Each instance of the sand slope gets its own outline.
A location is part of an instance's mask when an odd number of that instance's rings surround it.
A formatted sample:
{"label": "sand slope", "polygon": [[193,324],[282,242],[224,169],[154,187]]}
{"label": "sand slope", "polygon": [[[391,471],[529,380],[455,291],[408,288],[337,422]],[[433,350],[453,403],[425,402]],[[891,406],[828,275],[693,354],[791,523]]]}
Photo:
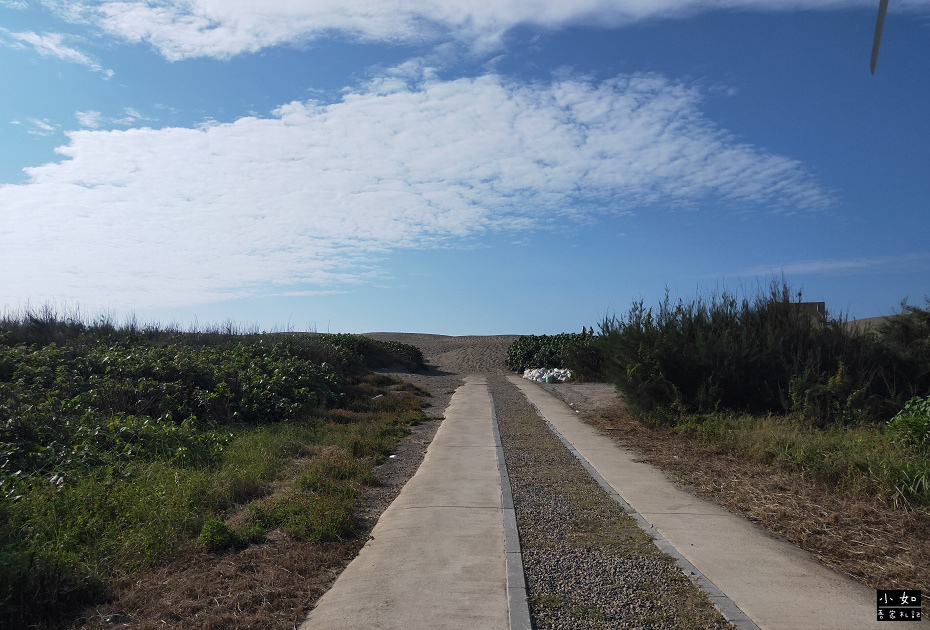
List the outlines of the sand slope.
{"label": "sand slope", "polygon": [[364,335],[377,340],[399,342],[415,346],[421,349],[427,362],[436,372],[461,375],[476,374],[509,374],[506,364],[507,350],[521,335],[465,336],[454,336],[408,333],[395,333],[377,332]]}

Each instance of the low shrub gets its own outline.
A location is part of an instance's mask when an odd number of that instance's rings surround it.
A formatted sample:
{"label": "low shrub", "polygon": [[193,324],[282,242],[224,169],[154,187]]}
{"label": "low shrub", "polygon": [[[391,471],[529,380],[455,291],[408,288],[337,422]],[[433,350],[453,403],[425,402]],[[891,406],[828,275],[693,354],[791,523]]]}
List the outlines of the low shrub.
{"label": "low shrub", "polygon": [[234,547],[238,542],[238,537],[224,522],[211,518],[204,523],[198,538],[201,543],[207,551],[213,553]]}
{"label": "low shrub", "polygon": [[309,491],[318,492],[331,486],[332,482],[351,482],[368,485],[377,483],[377,478],[371,473],[370,466],[360,460],[344,456],[340,457],[318,459],[312,463],[305,472],[298,477],[296,484],[300,489]]}
{"label": "low shrub", "polygon": [[925,397],[914,397],[905,404],[903,409],[894,416],[888,423],[886,428],[888,433],[896,440],[930,456],[930,396]]}
{"label": "low shrub", "polygon": [[333,483],[328,486],[324,492],[306,492],[294,491],[282,496],[253,506],[253,519],[264,529],[279,528],[295,539],[322,542],[341,540],[352,536],[354,531],[352,509],[356,495],[352,486],[346,483]]}
{"label": "low shrub", "polygon": [[521,336],[508,349],[508,368],[515,372],[522,372],[527,369],[542,368],[566,368],[572,371],[573,375],[580,380],[603,380],[603,358],[597,337],[588,334],[574,333],[563,333],[558,335],[539,335]]}
{"label": "low shrub", "polygon": [[264,535],[262,528],[254,524],[249,525],[241,530],[231,528],[223,521],[213,518],[208,518],[204,524],[198,537],[199,541],[208,552],[217,553],[231,549],[242,548],[262,539]]}

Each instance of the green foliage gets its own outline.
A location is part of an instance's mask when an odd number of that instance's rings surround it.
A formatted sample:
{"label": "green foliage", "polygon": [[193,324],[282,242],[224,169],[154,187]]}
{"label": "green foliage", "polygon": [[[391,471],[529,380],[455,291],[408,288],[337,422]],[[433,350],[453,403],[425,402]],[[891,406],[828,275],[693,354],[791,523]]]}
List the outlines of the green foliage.
{"label": "green foliage", "polygon": [[625,318],[604,320],[600,344],[609,378],[622,390],[633,407],[643,413],[657,412],[672,423],[681,412],[705,413],[720,410],[778,413],[800,411],[818,427],[886,418],[899,408],[902,398],[930,388],[930,372],[910,368],[897,352],[875,334],[856,332],[840,321],[813,322],[785,283],[773,282],[768,293],[740,301],[728,293],[674,304],[666,297],[656,310],[645,308],[642,302],[635,303]]}
{"label": "green foliage", "polygon": [[926,310],[902,301],[900,313],[890,318],[878,328],[875,333],[882,345],[886,347],[895,359],[901,366],[900,371],[907,379],[906,385],[913,395],[927,391],[927,384],[930,380],[930,297],[925,298]]}
{"label": "green foliage", "polygon": [[[232,427],[226,447],[200,468],[163,461],[136,461],[45,477],[18,478],[15,496],[0,498],[0,608],[0,622],[21,627],[20,621],[95,600],[111,577],[168,560],[191,539],[213,552],[239,548],[262,538],[266,530],[279,527],[290,535],[309,540],[334,540],[354,536],[352,513],[358,485],[376,482],[371,466],[393,448],[408,424],[422,417],[417,410],[395,415],[333,410],[323,417],[304,423],[284,423]],[[235,529],[226,522],[225,513],[244,509],[247,519]],[[293,478],[283,492],[271,494],[275,486]]]}
{"label": "green foliage", "polygon": [[904,408],[889,421],[886,427],[888,433],[897,440],[916,449],[930,457],[930,396],[925,397],[914,397],[905,404]]}
{"label": "green foliage", "polygon": [[508,348],[508,368],[516,372],[522,372],[527,369],[540,368],[569,368],[577,378],[585,380],[598,380],[602,377],[603,367],[603,359],[597,339],[594,335],[575,333],[563,333],[558,335],[522,336]]}
{"label": "green foliage", "polygon": [[379,369],[399,364],[403,366],[409,371],[413,372],[425,370],[425,363],[421,350],[414,346],[392,341],[378,341],[362,335],[324,333],[312,336],[320,343],[340,350],[350,357],[356,357],[367,369]]}
{"label": "green foliage", "polygon": [[[16,320],[0,321],[0,627],[16,627],[49,621],[103,596],[110,579],[168,560],[195,540],[212,552],[241,547],[260,539],[271,522],[300,538],[327,540],[353,535],[351,515],[357,485],[372,482],[371,468],[421,416],[418,397],[371,386],[382,397],[374,402],[366,391],[364,413],[341,411],[335,406],[357,407],[360,394],[350,387],[370,365],[423,363],[418,349],[350,335],[243,334],[235,330],[188,333],[132,325],[119,329],[106,320],[88,326],[75,319],[61,321],[45,312]],[[252,518],[234,529],[226,518],[225,511],[250,511],[243,506],[256,502],[279,507],[265,510],[279,517]],[[269,493],[302,470],[304,475],[281,496]]]}
{"label": "green foliage", "polygon": [[207,551],[214,553],[220,551],[231,548],[237,544],[237,536],[224,522],[211,518],[204,523],[198,538]]}
{"label": "green foliage", "polygon": [[231,528],[222,521],[211,517],[206,520],[198,537],[199,541],[208,552],[217,553],[231,549],[247,547],[250,543],[259,541],[265,536],[262,528],[254,524],[240,530]]}
{"label": "green foliage", "polygon": [[324,492],[294,492],[254,506],[253,511],[254,518],[264,529],[279,528],[295,539],[326,542],[345,539],[353,533],[352,507],[355,499],[355,490],[348,483],[331,483]]}

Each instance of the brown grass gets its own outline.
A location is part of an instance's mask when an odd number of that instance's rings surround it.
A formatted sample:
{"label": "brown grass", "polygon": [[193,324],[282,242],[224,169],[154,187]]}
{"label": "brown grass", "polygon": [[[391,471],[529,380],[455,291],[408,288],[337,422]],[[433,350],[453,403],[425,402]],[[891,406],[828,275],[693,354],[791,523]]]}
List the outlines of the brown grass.
{"label": "brown grass", "polygon": [[81,629],[114,628],[140,630],[152,630],[156,628],[194,629],[291,629],[299,626],[312,606],[364,544],[362,540],[327,543],[295,542],[279,532],[272,532],[265,543],[251,546],[241,551],[215,555],[200,551],[185,556],[182,560],[157,569],[134,574],[131,580],[115,586],[111,603],[87,611],[72,627]]}
{"label": "brown grass", "polygon": [[930,511],[896,509],[885,498],[842,491],[805,477],[802,471],[785,467],[774,467],[739,457],[725,447],[706,444],[670,429],[646,427],[620,404],[591,414],[585,419],[604,433],[642,456],[644,460],[675,476],[697,494],[713,501],[784,537],[812,554],[823,563],[873,588],[930,590]]}

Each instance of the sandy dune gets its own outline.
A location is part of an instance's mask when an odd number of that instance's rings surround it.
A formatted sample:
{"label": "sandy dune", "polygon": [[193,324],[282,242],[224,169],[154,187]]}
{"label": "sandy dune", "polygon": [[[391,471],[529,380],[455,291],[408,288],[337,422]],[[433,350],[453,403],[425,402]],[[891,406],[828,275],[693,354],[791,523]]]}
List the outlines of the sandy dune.
{"label": "sandy dune", "polygon": [[392,333],[379,332],[365,334],[365,336],[384,341],[395,341],[415,346],[421,349],[427,362],[436,372],[462,375],[475,374],[509,374],[506,363],[507,349],[521,335],[465,336],[455,336],[409,333]]}

